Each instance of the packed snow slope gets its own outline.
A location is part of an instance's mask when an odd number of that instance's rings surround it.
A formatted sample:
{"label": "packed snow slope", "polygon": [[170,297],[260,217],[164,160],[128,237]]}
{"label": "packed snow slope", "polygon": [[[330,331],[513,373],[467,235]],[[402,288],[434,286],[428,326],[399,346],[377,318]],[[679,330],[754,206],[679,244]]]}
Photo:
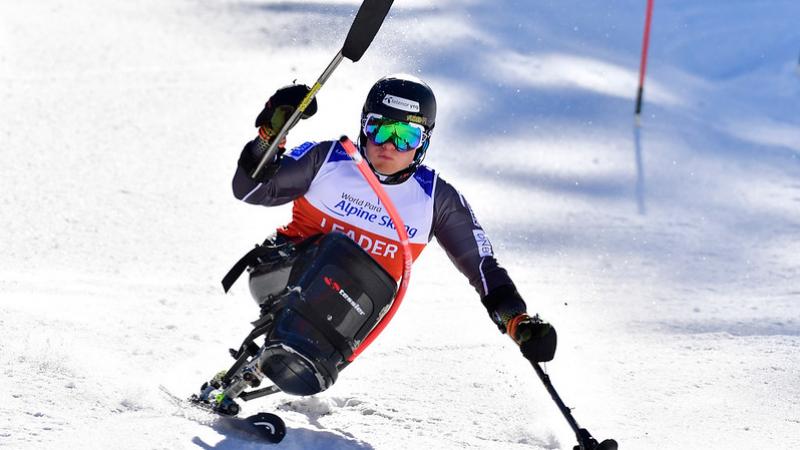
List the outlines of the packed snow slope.
{"label": "packed snow slope", "polygon": [[[580,423],[599,438],[615,437],[624,449],[797,448],[800,444],[800,87],[798,70],[800,4],[795,0],[656,1],[642,127],[634,128],[633,115],[645,1],[398,0],[375,42],[359,63],[343,62],[319,95],[320,113],[292,130],[290,144],[357,134],[360,107],[371,83],[386,73],[411,72],[427,80],[438,94],[440,112],[427,161],[468,198],[529,307],[556,325],[560,340],[556,359],[545,367]],[[255,134],[252,121],[272,91],[295,80],[311,84],[338,50],[358,6],[358,1],[145,0],[132,2],[42,0],[0,3],[0,366],[0,446],[11,448],[248,449],[259,445],[209,419],[175,407],[157,391],[161,383],[183,396],[230,362],[225,349],[237,345],[258,313],[243,283],[224,296],[218,282],[237,257],[289,219],[289,206],[269,209],[245,205],[232,198],[229,184],[241,146]],[[575,439],[530,367],[489,321],[477,296],[434,243],[416,264],[407,300],[381,338],[324,393],[307,399],[280,395],[245,404],[245,412],[278,411],[291,428],[280,449],[570,449]]]}

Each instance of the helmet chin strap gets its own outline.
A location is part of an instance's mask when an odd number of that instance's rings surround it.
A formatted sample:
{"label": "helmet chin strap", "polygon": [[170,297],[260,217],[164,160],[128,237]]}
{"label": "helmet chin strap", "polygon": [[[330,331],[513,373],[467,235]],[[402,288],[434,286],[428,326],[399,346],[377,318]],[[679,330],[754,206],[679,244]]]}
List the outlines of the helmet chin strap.
{"label": "helmet chin strap", "polygon": [[368,163],[374,174],[375,174],[379,181],[383,183],[392,175],[390,174],[384,174],[380,172],[374,168],[369,160],[367,160]]}

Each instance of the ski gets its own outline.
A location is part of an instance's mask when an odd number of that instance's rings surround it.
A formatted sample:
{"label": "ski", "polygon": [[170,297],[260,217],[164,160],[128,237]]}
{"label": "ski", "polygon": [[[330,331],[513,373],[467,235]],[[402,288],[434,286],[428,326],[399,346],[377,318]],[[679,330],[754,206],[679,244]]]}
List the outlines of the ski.
{"label": "ski", "polygon": [[[262,412],[246,417],[240,417],[223,414],[215,410],[210,404],[200,401],[195,395],[188,399],[184,399],[172,393],[165,386],[159,386],[160,391],[165,394],[170,401],[180,408],[190,407],[203,411],[213,416],[216,422],[236,430],[241,431],[249,435],[258,437],[270,443],[278,443],[282,441],[286,434],[286,427],[284,421],[277,415],[270,413]],[[197,419],[187,415],[185,417],[192,419]]]}

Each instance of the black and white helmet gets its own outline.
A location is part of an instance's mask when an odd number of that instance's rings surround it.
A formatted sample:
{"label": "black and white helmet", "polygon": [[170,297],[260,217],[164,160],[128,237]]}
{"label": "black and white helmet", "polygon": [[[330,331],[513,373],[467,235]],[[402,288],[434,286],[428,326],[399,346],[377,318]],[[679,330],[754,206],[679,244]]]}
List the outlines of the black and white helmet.
{"label": "black and white helmet", "polygon": [[370,162],[370,166],[382,182],[386,184],[395,184],[404,181],[414,173],[424,158],[430,141],[430,137],[435,124],[436,114],[436,100],[432,90],[427,84],[418,78],[411,75],[400,74],[383,77],[374,84],[368,94],[362,110],[360,140],[360,150],[367,160],[365,147],[367,138],[363,131],[368,115],[377,114],[390,119],[422,125],[425,129],[423,145],[415,151],[414,161],[406,168],[393,174],[383,174],[376,171]]}

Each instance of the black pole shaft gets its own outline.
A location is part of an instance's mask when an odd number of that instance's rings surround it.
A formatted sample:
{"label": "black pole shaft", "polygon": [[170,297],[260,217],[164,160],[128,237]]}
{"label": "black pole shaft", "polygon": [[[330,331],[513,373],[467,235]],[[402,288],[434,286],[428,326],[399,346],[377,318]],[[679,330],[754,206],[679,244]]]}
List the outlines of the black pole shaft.
{"label": "black pole shaft", "polygon": [[571,413],[569,408],[564,404],[551,382],[550,377],[546,374],[538,363],[532,362],[531,363],[536,372],[554,401],[574,432],[578,435],[581,429]]}
{"label": "black pole shaft", "polygon": [[584,428],[580,428],[577,422],[572,415],[570,410],[563,402],[551,382],[550,377],[546,374],[538,363],[531,361],[533,367],[562,414],[569,424],[576,436],[578,442],[577,446],[573,447],[574,450],[618,450],[618,443],[612,439],[608,439],[598,444],[592,435]]}

